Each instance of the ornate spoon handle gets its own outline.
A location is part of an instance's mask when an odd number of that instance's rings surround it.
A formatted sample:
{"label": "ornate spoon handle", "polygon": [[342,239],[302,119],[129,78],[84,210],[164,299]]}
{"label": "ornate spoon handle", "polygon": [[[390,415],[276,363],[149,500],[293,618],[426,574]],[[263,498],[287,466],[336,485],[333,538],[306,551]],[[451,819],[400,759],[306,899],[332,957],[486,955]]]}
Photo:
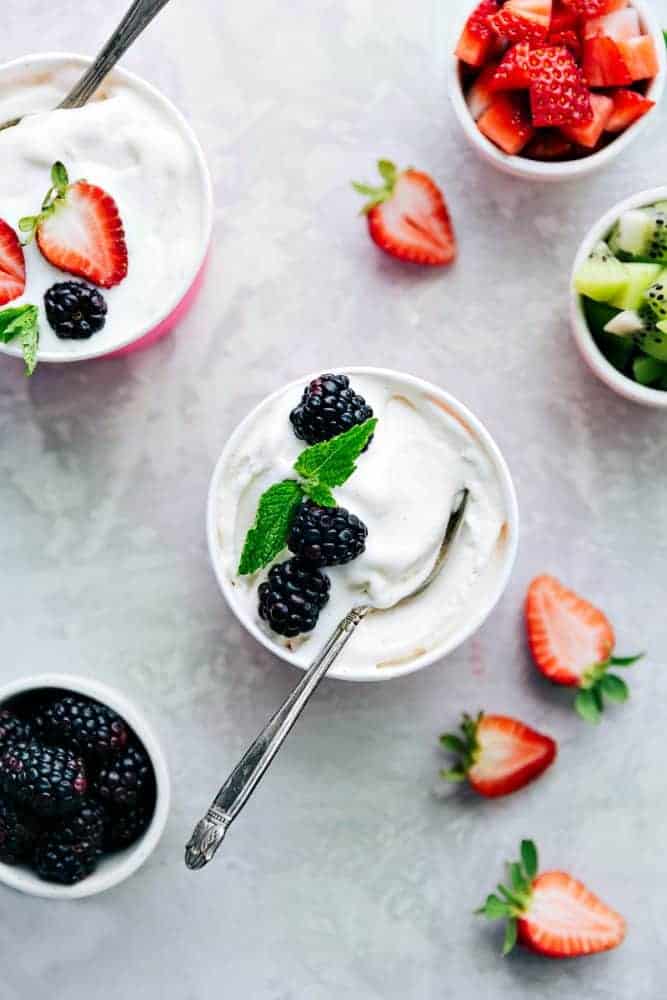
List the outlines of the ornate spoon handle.
{"label": "ornate spoon handle", "polygon": [[319,655],[290,695],[263,729],[224,783],[212,803],[205,817],[197,824],[186,847],[185,862],[189,869],[200,869],[210,862],[222,842],[229,826],[240,812],[266,771],[315,690],[358,626],[372,609],[367,606],[362,606],[351,611],[340,623]]}
{"label": "ornate spoon handle", "polygon": [[125,52],[169,0],[135,0],[123,19],[104,47],[86,72],[60,104],[59,108],[76,108],[85,105],[89,99]]}

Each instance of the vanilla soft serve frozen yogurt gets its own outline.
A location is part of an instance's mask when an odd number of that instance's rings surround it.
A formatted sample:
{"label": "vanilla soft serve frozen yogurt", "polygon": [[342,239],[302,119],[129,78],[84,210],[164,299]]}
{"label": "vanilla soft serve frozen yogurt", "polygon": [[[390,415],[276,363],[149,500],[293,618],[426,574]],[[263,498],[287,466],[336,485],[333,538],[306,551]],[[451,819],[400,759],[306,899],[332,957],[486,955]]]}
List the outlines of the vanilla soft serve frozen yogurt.
{"label": "vanilla soft serve frozen yogurt", "polygon": [[[362,519],[368,529],[365,552],[351,563],[324,569],[331,581],[331,596],[312,632],[287,640],[273,633],[258,616],[257,587],[267,570],[252,577],[239,577],[237,570],[246,532],[253,522],[260,495],[273,483],[294,476],[293,464],[305,445],[295,435],[288,415],[299,400],[303,382],[294,383],[260,405],[237,430],[223,454],[213,479],[209,515],[209,533],[213,558],[223,590],[236,613],[259,638],[285,658],[302,667],[307,667],[342,617],[355,605],[367,603],[386,609],[416,589],[434,567],[456,493],[464,486],[471,490],[463,527],[438,577],[425,592],[398,607],[369,616],[358,629],[331,673],[353,679],[378,679],[419,668],[456,645],[479,624],[494,605],[505,584],[515,553],[516,516],[514,492],[504,462],[484,429],[465,410],[434,387],[411,377],[373,369],[347,370],[355,391],[364,397],[379,421],[369,450],[359,457],[356,472],[335,492],[337,503]],[[276,561],[287,558],[287,550]]]}
{"label": "vanilla soft serve frozen yogurt", "polygon": [[[86,60],[62,56],[36,56],[0,67],[0,121],[19,115],[27,115],[19,125],[0,133],[0,217],[16,229],[19,218],[37,213],[49,186],[51,166],[58,160],[66,165],[71,181],[83,178],[107,191],[116,201],[125,231],[129,262],[128,275],[119,285],[103,292],[108,308],[106,326],[87,341],[59,340],[49,325],[44,310],[44,294],[54,283],[72,278],[45,261],[34,241],[25,250],[27,284],[23,296],[10,304],[34,303],[40,310],[40,359],[61,360],[107,353],[140,337],[162,322],[184,297],[200,269],[209,240],[210,198],[208,175],[199,147],[188,126],[171,104],[141,80],[120,70],[113,73],[88,105],[79,109],[52,111],[86,67]],[[21,348],[11,343],[3,349],[18,355]]]}

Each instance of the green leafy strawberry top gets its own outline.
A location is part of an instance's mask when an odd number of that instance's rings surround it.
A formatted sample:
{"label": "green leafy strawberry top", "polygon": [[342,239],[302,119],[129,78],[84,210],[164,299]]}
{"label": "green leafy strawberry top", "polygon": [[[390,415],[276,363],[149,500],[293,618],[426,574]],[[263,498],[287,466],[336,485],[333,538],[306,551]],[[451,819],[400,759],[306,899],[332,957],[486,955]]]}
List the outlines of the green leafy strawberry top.
{"label": "green leafy strawberry top", "polygon": [[599,722],[604,708],[604,698],[616,703],[622,703],[628,700],[630,693],[627,683],[618,675],[608,672],[610,667],[623,668],[630,667],[641,659],[644,654],[625,657],[618,657],[612,656],[588,669],[582,678],[575,702],[575,708],[577,712],[584,720],[595,724]]}
{"label": "green leafy strawberry top", "polygon": [[539,865],[537,848],[532,840],[522,840],[520,851],[520,861],[508,863],[511,887],[498,884],[496,893],[489,894],[484,904],[475,912],[491,920],[502,919],[507,920],[503,951],[503,955],[507,955],[515,947],[518,932],[517,919],[527,912],[532,896],[532,884],[538,873]]}

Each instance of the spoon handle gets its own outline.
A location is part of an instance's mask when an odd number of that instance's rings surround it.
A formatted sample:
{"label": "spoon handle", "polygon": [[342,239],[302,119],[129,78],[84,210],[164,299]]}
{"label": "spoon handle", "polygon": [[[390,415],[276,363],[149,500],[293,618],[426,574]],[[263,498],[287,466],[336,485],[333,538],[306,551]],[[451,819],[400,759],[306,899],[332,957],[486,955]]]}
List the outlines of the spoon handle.
{"label": "spoon handle", "polygon": [[211,861],[222,841],[229,826],[240,812],[261,779],[312,695],[359,625],[371,610],[367,605],[352,610],[339,624],[319,655],[289,696],[263,729],[224,783],[212,803],[206,815],[197,825],[186,847],[185,862],[188,868],[200,869]]}
{"label": "spoon handle", "polygon": [[89,68],[59,105],[60,108],[76,108],[84,106],[125,52],[169,0],[135,0],[115,31]]}

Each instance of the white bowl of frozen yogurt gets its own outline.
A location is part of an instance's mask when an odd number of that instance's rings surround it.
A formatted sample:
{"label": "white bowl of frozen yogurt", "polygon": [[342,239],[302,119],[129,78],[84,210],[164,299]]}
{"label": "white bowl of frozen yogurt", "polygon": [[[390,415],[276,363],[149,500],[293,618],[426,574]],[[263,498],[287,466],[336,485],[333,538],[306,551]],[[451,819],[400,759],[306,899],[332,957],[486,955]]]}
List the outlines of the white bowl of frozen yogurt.
{"label": "white bowl of frozen yogurt", "polygon": [[[271,484],[294,476],[293,465],[307,443],[297,438],[289,418],[311,376],[296,381],[268,397],[251,412],[231,436],[214,470],[208,499],[207,530],[210,555],[220,587],[233,613],[262,645],[296,667],[307,668],[339,621],[353,606],[368,602],[384,608],[415,590],[434,565],[456,493],[464,486],[471,491],[462,530],[438,577],[425,592],[395,608],[366,618],[331,671],[331,676],[354,681],[380,681],[417,671],[450,653],[478,629],[498,602],[507,584],[516,556],[519,528],[516,495],[507,465],[488,431],[461,403],[439,388],[411,375],[376,368],[354,367],[334,370],[348,376],[355,393],[363,397],[378,421],[370,448],[358,458],[356,471],[335,493],[336,503],[359,517],[369,529],[364,553],[349,563],[323,568],[331,583],[330,597],[312,631],[286,639],[272,631],[258,613],[258,586],[266,579],[268,566],[251,576],[239,576],[238,567],[246,533],[252,525],[260,496]],[[290,555],[285,548],[270,564],[284,562]]]}
{"label": "white bowl of frozen yogurt", "polygon": [[[36,214],[50,184],[49,175],[53,163],[64,162],[72,181],[84,179],[108,192],[116,202],[124,228],[128,257],[127,277],[114,287],[101,289],[108,308],[104,327],[87,339],[59,339],[45,316],[44,293],[57,282],[80,280],[54,266],[40,252],[36,239],[24,248],[26,283],[23,295],[8,304],[13,307],[31,303],[38,307],[40,333],[38,362],[69,362],[105,356],[146,344],[164,334],[183,315],[199,286],[211,235],[213,211],[210,175],[198,140],[180,112],[151,85],[125,70],[116,69],[85,108],[52,111],[91,60],[77,55],[50,53],[27,56],[0,66],[0,121],[19,115],[27,116],[16,127],[0,132],[0,218],[17,230],[19,218]],[[0,351],[20,357],[21,346],[15,341],[0,344]]]}

